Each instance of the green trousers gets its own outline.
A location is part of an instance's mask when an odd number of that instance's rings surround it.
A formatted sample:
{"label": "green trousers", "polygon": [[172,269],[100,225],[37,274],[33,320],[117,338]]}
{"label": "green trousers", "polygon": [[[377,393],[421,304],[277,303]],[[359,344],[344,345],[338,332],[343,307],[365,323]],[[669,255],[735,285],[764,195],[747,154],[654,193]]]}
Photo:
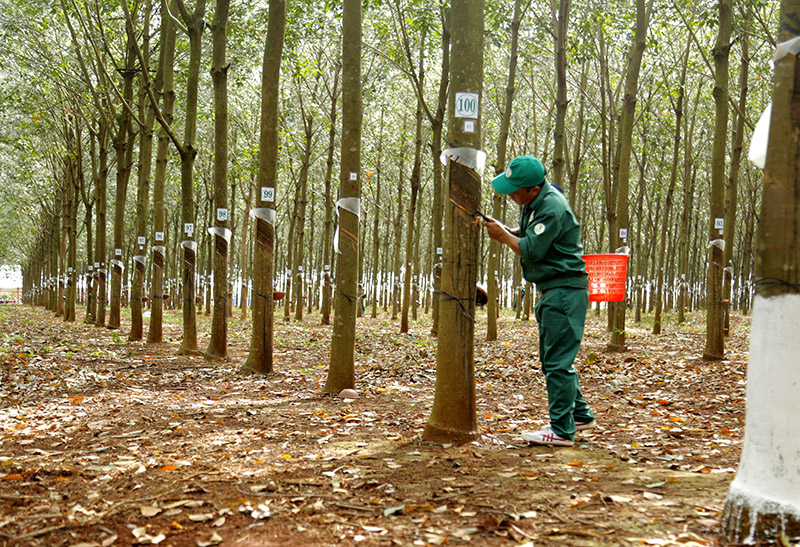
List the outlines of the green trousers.
{"label": "green trousers", "polygon": [[542,294],[535,306],[535,315],[539,328],[539,355],[546,381],[551,430],[564,439],[573,439],[575,432],[575,422],[590,422],[595,416],[582,396],[574,364],[582,339],[588,302],[588,291],[584,289],[568,288],[551,288]]}

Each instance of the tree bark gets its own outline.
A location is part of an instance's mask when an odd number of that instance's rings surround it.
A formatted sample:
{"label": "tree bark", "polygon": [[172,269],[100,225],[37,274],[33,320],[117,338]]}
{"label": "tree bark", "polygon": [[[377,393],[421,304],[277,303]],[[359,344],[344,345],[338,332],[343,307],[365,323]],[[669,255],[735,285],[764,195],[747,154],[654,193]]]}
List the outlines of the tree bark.
{"label": "tree bark", "polygon": [[749,4],[743,11],[743,28],[741,42],[741,63],[739,81],[739,110],[734,112],[734,131],[731,152],[731,163],[726,192],[724,231],[724,239],[727,243],[724,251],[723,260],[724,265],[723,292],[724,315],[723,332],[725,336],[729,336],[730,324],[730,313],[733,307],[732,283],[734,274],[733,261],[733,251],[735,240],[735,231],[738,207],[739,180],[745,121],[743,113],[746,112],[748,88],[749,66],[749,51],[751,8]]}
{"label": "tree bark", "polygon": [[331,254],[331,241],[333,230],[333,213],[334,207],[331,190],[332,177],[334,161],[333,157],[335,148],[336,126],[337,102],[339,94],[339,75],[341,64],[337,63],[334,67],[334,78],[333,87],[330,91],[330,110],[326,167],[324,180],[325,194],[325,218],[323,242],[323,293],[321,311],[321,322],[325,325],[330,325],[330,315],[332,304],[332,298],[331,269],[332,265]]}
{"label": "tree bark", "polygon": [[[800,160],[800,59],[794,54],[788,53],[775,60],[774,84],[760,223],[757,238],[756,274],[757,278],[752,320],[746,396],[746,427],[739,468],[729,490],[721,521],[723,533],[732,543],[784,543],[800,536],[800,469],[796,464],[800,446],[800,423],[795,418],[800,408],[796,387],[800,381],[800,340],[797,336],[797,325],[800,320],[800,242],[797,237],[800,227],[800,177],[797,172]],[[784,0],[781,7],[781,29],[778,40],[784,42],[794,38],[800,13],[800,2]]]}
{"label": "tree bark", "polygon": [[182,284],[182,304],[183,336],[179,354],[199,354],[196,319],[196,279],[197,249],[194,198],[194,177],[193,170],[197,152],[195,147],[197,126],[199,76],[202,51],[202,35],[205,25],[205,0],[198,0],[192,13],[188,12],[182,0],[178,0],[177,4],[185,24],[189,39],[189,61],[187,75],[184,140],[183,147],[179,150],[181,162],[181,219],[183,230],[182,253],[183,257],[181,270]]}
{"label": "tree bark", "polygon": [[[475,170],[479,163],[480,129],[481,118],[479,114],[483,75],[483,46],[484,16],[482,0],[453,0],[451,13],[453,41],[450,81],[455,82],[449,96],[448,149],[466,148],[458,158],[450,157],[446,170],[450,201],[445,208],[445,227],[443,237],[443,265],[439,308],[440,326],[434,403],[424,431],[424,439],[434,442],[467,442],[480,437],[477,426],[474,364],[474,332],[475,298],[478,263],[477,255],[481,228],[473,216],[481,202],[481,170]],[[465,159],[463,155],[475,157],[475,162]]]}
{"label": "tree bark", "polygon": [[555,22],[555,61],[557,90],[556,91],[556,117],[554,131],[553,168],[553,182],[563,188],[564,170],[566,161],[565,128],[566,111],[568,106],[566,73],[567,69],[566,50],[566,40],[570,11],[570,0],[558,0],[557,20]]}
{"label": "tree bark", "polygon": [[[635,35],[631,46],[626,76],[623,103],[620,120],[614,169],[616,176],[615,192],[616,198],[616,210],[614,232],[609,234],[611,241],[616,243],[612,247],[618,248],[627,246],[628,214],[628,202],[632,135],[638,88],[638,81],[642,58],[646,44],[649,17],[652,6],[652,0],[645,5],[645,0],[636,0],[637,9]],[[625,317],[626,313],[626,302],[615,302],[611,307],[611,339],[608,346],[610,350],[620,351],[626,349]]]}
{"label": "tree bark", "polygon": [[678,90],[673,106],[675,114],[675,131],[673,141],[673,154],[670,177],[662,220],[659,244],[659,253],[656,273],[655,302],[653,334],[661,334],[661,320],[664,296],[664,282],[665,274],[664,270],[666,255],[668,233],[674,190],[676,185],[680,155],[680,136],[682,127],[683,107],[685,92],[685,82],[691,41],[687,41],[683,62]]}
{"label": "tree bark", "polygon": [[355,203],[360,203],[362,106],[361,66],[361,38],[362,34],[361,5],[360,0],[343,0],[342,79],[342,117],[340,195],[350,206],[340,207],[339,228],[339,245],[341,252],[339,256],[337,270],[337,294],[335,300],[334,320],[330,362],[326,383],[323,389],[324,393],[337,393],[346,388],[354,388],[356,310],[360,296],[358,292],[359,216],[353,212]]}
{"label": "tree bark", "polygon": [[[123,106],[120,110],[117,133],[113,141],[117,164],[115,212],[113,234],[114,245],[113,258],[111,259],[112,275],[110,310],[107,328],[112,329],[119,329],[121,316],[122,279],[124,267],[123,261],[125,205],[132,163],[134,135],[131,124],[130,109]],[[133,80],[138,70],[134,68],[133,37],[129,35],[128,39],[126,68],[122,72],[124,82],[123,93],[123,99],[129,107],[133,108]]]}
{"label": "tree bark", "polygon": [[[505,92],[505,100],[504,107],[497,144],[497,151],[495,176],[505,170],[507,144],[511,121],[515,88],[519,31],[521,23],[521,0],[515,0],[511,30],[511,40],[509,60],[508,77]],[[489,249],[487,289],[487,341],[497,340],[498,292],[498,280],[500,259],[503,251],[502,246],[496,240],[489,240]],[[494,192],[492,200],[492,218],[500,218],[504,200],[502,195]]]}
{"label": "tree bark", "polygon": [[213,47],[211,71],[214,89],[214,162],[213,170],[214,193],[214,226],[211,231],[213,242],[213,306],[211,336],[205,355],[206,359],[225,359],[228,355],[228,250],[231,233],[228,227],[228,204],[227,200],[228,176],[228,107],[226,49],[226,35],[228,20],[229,0],[217,0],[215,15],[212,25],[212,35]]}
{"label": "tree bark", "polygon": [[275,217],[274,203],[276,198],[278,147],[278,112],[280,67],[284,42],[286,15],[286,0],[269,0],[269,17],[262,74],[262,86],[259,153],[259,165],[257,179],[257,201],[258,207],[255,211],[255,236],[253,258],[252,336],[248,358],[244,366],[245,370],[261,374],[267,374],[273,371],[273,323],[274,311],[273,288],[273,270],[275,231],[274,227]]}
{"label": "tree bark", "polygon": [[728,113],[728,75],[730,40],[732,24],[732,0],[719,0],[719,29],[713,53],[715,72],[715,83],[713,93],[715,104],[715,120],[711,167],[710,220],[708,235],[709,241],[709,259],[707,273],[707,301],[706,342],[703,358],[707,360],[720,360],[724,358],[724,313],[722,289],[724,261],[724,227],[717,223],[724,223],[725,169],[727,149]]}
{"label": "tree bark", "polygon": [[[143,79],[138,99],[139,105],[139,118],[144,124],[140,130],[136,211],[136,234],[133,279],[130,292],[131,325],[128,337],[128,341],[137,341],[143,338],[143,315],[144,293],[143,289],[145,274],[148,208],[149,204],[150,180],[152,165],[153,131],[155,116],[152,108],[147,102],[147,91],[144,87],[149,84]],[[143,43],[141,49],[144,61],[143,70],[149,70],[150,32],[150,19],[152,8],[152,4],[149,0],[145,5],[143,31]]]}

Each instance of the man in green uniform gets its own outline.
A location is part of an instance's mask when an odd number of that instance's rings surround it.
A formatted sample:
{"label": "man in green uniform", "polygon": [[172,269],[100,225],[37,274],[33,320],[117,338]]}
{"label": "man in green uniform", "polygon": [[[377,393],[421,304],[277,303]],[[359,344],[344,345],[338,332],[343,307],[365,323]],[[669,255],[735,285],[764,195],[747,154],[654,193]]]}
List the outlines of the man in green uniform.
{"label": "man in green uniform", "polygon": [[511,229],[488,216],[485,224],[490,237],[508,246],[519,256],[525,279],[535,284],[540,295],[535,307],[535,314],[539,329],[539,355],[547,386],[550,424],[539,431],[522,433],[523,440],[537,444],[571,446],[576,431],[594,428],[596,424],[593,413],[581,394],[577,373],[573,365],[580,346],[588,303],[588,277],[585,270],[579,224],[562,192],[545,179],[545,169],[539,160],[532,156],[520,156],[511,161],[506,171],[491,180],[495,191],[508,196],[522,208],[519,228]]}

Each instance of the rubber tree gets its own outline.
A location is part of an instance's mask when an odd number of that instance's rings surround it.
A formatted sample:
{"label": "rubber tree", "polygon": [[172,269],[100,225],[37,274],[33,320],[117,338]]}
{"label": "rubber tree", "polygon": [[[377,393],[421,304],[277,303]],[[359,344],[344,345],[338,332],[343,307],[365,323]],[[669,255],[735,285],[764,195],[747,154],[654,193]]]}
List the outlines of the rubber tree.
{"label": "rubber tree", "polygon": [[197,0],[193,12],[189,12],[182,0],[177,0],[176,3],[186,27],[183,29],[189,38],[189,58],[186,87],[185,122],[183,140],[183,146],[178,150],[181,158],[181,217],[184,239],[181,244],[183,257],[181,274],[182,280],[182,317],[183,335],[179,354],[199,354],[198,347],[196,316],[196,278],[197,244],[195,240],[194,175],[194,165],[197,151],[195,147],[197,127],[199,75],[202,50],[202,35],[205,25],[205,0]]}
{"label": "rubber tree", "polygon": [[222,359],[228,356],[228,247],[231,233],[228,227],[228,206],[227,202],[228,176],[228,94],[227,90],[226,37],[229,7],[229,0],[217,0],[214,19],[211,26],[213,47],[211,71],[214,91],[214,156],[213,165],[214,205],[213,212],[214,226],[208,230],[213,236],[213,306],[211,336],[205,355],[206,359]]}
{"label": "rubber tree", "polygon": [[248,357],[244,366],[245,371],[268,375],[273,369],[273,324],[274,310],[273,285],[275,226],[275,212],[274,207],[277,178],[278,146],[279,141],[278,126],[279,82],[281,61],[284,42],[286,18],[286,0],[270,0],[268,25],[262,73],[260,132],[256,198],[258,206],[254,211],[255,221],[255,238],[253,252],[252,334]]}
{"label": "rubber tree", "polygon": [[359,224],[361,181],[362,87],[361,78],[361,61],[362,17],[360,0],[343,0],[342,38],[342,119],[340,181],[340,199],[336,205],[339,213],[338,242],[339,249],[334,307],[334,316],[329,368],[323,393],[339,393],[342,389],[355,387],[355,339],[357,308],[359,304],[358,282],[359,248]]}
{"label": "rubber tree", "polygon": [[[755,294],[752,315],[746,395],[746,425],[739,468],[729,490],[721,520],[723,532],[732,543],[773,542],[786,545],[800,536],[800,423],[796,418],[800,408],[797,387],[800,382],[800,339],[797,335],[797,326],[800,321],[800,241],[796,236],[800,228],[800,111],[800,59],[796,43],[791,48],[778,50],[775,66],[771,117],[764,175],[763,196],[757,241]],[[784,43],[798,37],[795,23],[800,17],[800,0],[784,0],[781,4],[781,27],[778,40]]]}
{"label": "rubber tree", "polygon": [[713,53],[714,65],[714,85],[713,94],[715,106],[715,116],[711,166],[711,185],[709,210],[708,245],[706,339],[703,357],[707,360],[720,360],[724,358],[724,322],[723,289],[724,251],[727,242],[723,239],[724,231],[724,209],[728,122],[728,76],[730,41],[732,26],[732,0],[719,0],[719,28]]}
{"label": "rubber tree", "polygon": [[[518,54],[519,31],[523,14],[521,7],[521,0],[515,0],[511,29],[511,39],[508,78],[505,91],[505,99],[497,143],[495,176],[505,170],[507,145],[510,128],[516,82],[516,73]],[[489,245],[487,296],[487,331],[486,340],[492,341],[497,339],[498,291],[497,287],[498,281],[495,272],[499,270],[500,258],[502,254],[502,249],[498,242],[490,239]],[[492,216],[497,219],[501,218],[504,199],[502,195],[495,193],[492,198]]]}
{"label": "rubber tree", "polygon": [[[735,303],[732,293],[734,247],[736,222],[738,206],[739,180],[746,118],[745,114],[747,105],[750,52],[749,48],[750,36],[750,28],[752,17],[752,5],[748,3],[746,7],[739,7],[742,18],[741,57],[739,80],[739,87],[738,108],[734,111],[733,134],[731,148],[731,161],[726,190],[725,205],[724,240],[729,243],[724,250],[723,298],[725,318],[723,331],[725,336],[729,336],[730,326],[730,312]],[[740,280],[744,279],[740,273]]]}
{"label": "rubber tree", "polygon": [[161,107],[160,114],[164,123],[160,125],[156,150],[156,164],[153,182],[152,266],[151,279],[151,312],[147,343],[163,343],[164,275],[167,238],[166,222],[164,204],[165,187],[167,171],[170,134],[167,129],[173,123],[173,112],[175,100],[174,83],[174,64],[176,29],[166,0],[162,0],[161,9],[161,32],[159,54],[159,65],[153,91],[157,95],[161,95]]}
{"label": "rubber tree", "polygon": [[332,86],[326,83],[326,89],[329,95],[330,101],[327,154],[324,181],[324,192],[325,214],[323,244],[323,290],[321,310],[321,324],[330,325],[330,314],[332,306],[331,257],[331,240],[333,229],[333,214],[334,206],[331,192],[333,172],[336,131],[336,123],[337,105],[339,94],[339,78],[341,63],[333,63],[333,81]]}
{"label": "rubber tree", "polygon": [[687,40],[676,97],[670,95],[670,99],[675,115],[675,128],[673,140],[672,160],[667,192],[665,199],[664,210],[662,214],[657,265],[656,272],[654,324],[652,330],[653,334],[660,334],[662,325],[662,313],[664,294],[665,264],[669,226],[674,192],[676,185],[680,159],[681,143],[680,139],[684,109],[685,85],[691,41]]}
{"label": "rubber tree", "polygon": [[486,156],[480,149],[480,110],[483,74],[483,48],[484,14],[482,0],[452,0],[451,31],[452,43],[450,73],[451,86],[448,101],[447,154],[446,179],[449,200],[445,205],[443,243],[443,260],[439,307],[439,327],[435,392],[433,406],[424,431],[424,439],[433,442],[465,442],[477,439],[480,435],[477,425],[474,362],[474,320],[481,226],[474,213],[480,208],[482,168]]}
{"label": "rubber tree", "polygon": [[[615,184],[614,188],[616,211],[609,236],[613,247],[618,248],[627,246],[628,238],[628,223],[629,219],[628,206],[629,187],[633,126],[635,118],[639,76],[643,54],[645,49],[649,18],[652,8],[653,0],[636,0],[636,15],[635,32],[630,50],[625,78],[623,103],[621,111],[614,163]],[[611,339],[608,346],[610,350],[624,350],[626,346],[625,320],[626,312],[625,302],[616,302],[611,307]]]}
{"label": "rubber tree", "polygon": [[121,325],[122,285],[122,280],[124,268],[123,255],[127,190],[131,172],[135,133],[132,127],[131,109],[133,105],[133,82],[136,74],[141,71],[135,68],[136,63],[133,46],[135,38],[128,34],[125,58],[125,68],[121,70],[123,81],[123,102],[118,111],[116,134],[113,138],[112,142],[116,157],[116,189],[113,234],[113,256],[111,260],[112,269],[110,307],[107,328],[112,329],[119,329]]}
{"label": "rubber tree", "polygon": [[[155,115],[147,100],[146,82],[142,80],[139,96],[138,120],[140,121],[139,148],[137,183],[136,216],[135,220],[136,232],[133,279],[131,284],[130,297],[131,323],[128,340],[135,341],[141,340],[143,336],[143,305],[145,301],[144,286],[146,258],[147,226],[152,165],[153,131]],[[144,70],[149,70],[150,34],[150,21],[153,3],[149,1],[144,4],[142,41],[143,63]],[[133,29],[128,25],[128,32],[132,33]]]}

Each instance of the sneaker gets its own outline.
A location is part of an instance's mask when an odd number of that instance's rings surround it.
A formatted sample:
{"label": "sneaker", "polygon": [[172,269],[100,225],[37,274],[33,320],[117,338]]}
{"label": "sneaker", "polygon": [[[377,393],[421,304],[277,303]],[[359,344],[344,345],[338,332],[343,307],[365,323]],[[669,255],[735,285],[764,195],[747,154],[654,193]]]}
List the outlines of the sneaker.
{"label": "sneaker", "polygon": [[542,430],[534,432],[522,432],[522,439],[530,443],[555,446],[573,446],[574,442],[571,440],[563,438],[553,432],[548,424]]}
{"label": "sneaker", "polygon": [[590,420],[592,421],[586,422],[581,422],[575,421],[575,428],[576,432],[578,431],[582,431],[586,430],[593,429],[598,425],[595,419]]}

